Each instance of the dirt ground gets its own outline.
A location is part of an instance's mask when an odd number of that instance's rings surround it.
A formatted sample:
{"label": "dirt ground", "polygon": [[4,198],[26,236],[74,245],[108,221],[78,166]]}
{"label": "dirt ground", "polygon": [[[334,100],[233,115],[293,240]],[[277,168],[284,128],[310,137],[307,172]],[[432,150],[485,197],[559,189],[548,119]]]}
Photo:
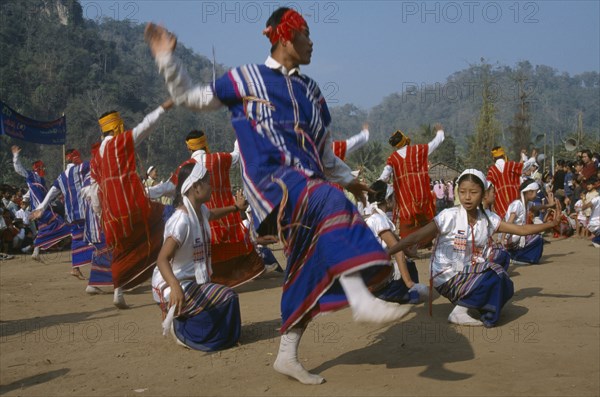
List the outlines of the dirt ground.
{"label": "dirt ground", "polygon": [[[69,252],[46,255],[47,264],[40,264],[25,256],[0,263],[0,395],[45,396],[83,395],[88,396],[218,395],[229,396],[357,396],[428,395],[460,396],[467,395],[505,396],[524,395],[599,396],[600,352],[600,305],[599,295],[600,251],[584,240],[550,240],[541,265],[513,267],[510,272],[515,285],[515,295],[503,311],[500,326],[492,329],[459,327],[446,323],[451,304],[436,294],[431,318],[424,304],[414,306],[409,315],[399,322],[384,326],[357,324],[352,322],[349,309],[317,318],[309,327],[300,346],[300,359],[308,369],[325,377],[328,383],[317,386],[306,386],[277,373],[272,368],[278,347],[279,307],[281,276],[275,273],[268,274],[239,288],[243,327],[240,346],[218,353],[209,354],[185,349],[176,345],[172,339],[161,335],[160,310],[153,302],[148,282],[127,295],[131,310],[119,310],[112,306],[112,295],[89,296],[84,293],[85,283],[69,275]],[[427,271],[428,259],[425,250],[416,265],[424,276]]]}

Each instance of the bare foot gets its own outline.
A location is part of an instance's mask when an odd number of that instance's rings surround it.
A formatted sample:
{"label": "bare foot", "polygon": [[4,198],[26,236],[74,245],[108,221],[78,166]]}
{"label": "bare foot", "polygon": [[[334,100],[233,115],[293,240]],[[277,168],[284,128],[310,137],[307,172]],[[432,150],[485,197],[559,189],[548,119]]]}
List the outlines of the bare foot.
{"label": "bare foot", "polygon": [[82,274],[79,268],[73,268],[70,274],[75,277],[81,280],[86,280],[85,276]]}

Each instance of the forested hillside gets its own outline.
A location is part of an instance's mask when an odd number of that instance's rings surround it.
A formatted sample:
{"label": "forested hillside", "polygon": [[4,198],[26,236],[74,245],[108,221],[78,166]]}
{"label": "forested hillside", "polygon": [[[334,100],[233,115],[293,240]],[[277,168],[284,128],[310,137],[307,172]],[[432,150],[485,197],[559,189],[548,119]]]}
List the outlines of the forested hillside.
{"label": "forested hillside", "polygon": [[[78,148],[87,159],[91,144],[99,139],[98,116],[108,110],[119,110],[130,128],[166,99],[167,93],[143,39],[143,24],[107,19],[97,22],[83,18],[81,5],[75,0],[3,0],[0,4],[0,99],[17,111],[29,117],[44,120],[56,119],[64,112],[67,118],[67,147]],[[553,135],[558,148],[562,147],[561,139],[575,135],[580,111],[585,145],[598,147],[600,119],[600,84],[598,71],[592,71],[573,76],[543,65],[532,65],[526,60],[515,66],[491,65],[481,61],[448,77],[446,81],[426,86],[405,83],[404,91],[388,96],[372,109],[361,109],[351,104],[332,108],[334,137],[339,139],[357,133],[366,119],[370,123],[372,143],[349,159],[353,166],[363,165],[375,174],[391,150],[386,140],[393,131],[401,129],[413,136],[413,142],[426,142],[432,135],[429,126],[441,121],[447,132],[447,141],[433,159],[457,166],[469,165],[469,152],[480,119],[484,74],[488,82],[488,102],[494,109],[498,132],[487,144],[501,144],[511,147],[514,140],[515,115],[524,102],[527,110],[523,123],[531,145],[542,146],[544,132],[549,146]],[[210,146],[215,150],[232,150],[233,134],[226,111],[202,114],[176,108],[162,119],[158,128],[138,150],[140,166],[157,165],[165,176],[188,155],[182,139],[189,130],[199,128],[208,130]],[[62,166],[62,148],[27,144],[1,136],[0,141],[1,182],[15,183],[20,180],[11,170],[9,145],[16,144],[26,147],[23,151],[25,161],[41,158],[47,163],[50,177],[55,177]],[[212,78],[212,62],[179,43],[177,51],[195,80],[209,82]],[[221,74],[226,68],[217,64],[217,74]]]}
{"label": "forested hillside", "polygon": [[[120,111],[128,128],[132,128],[168,97],[163,79],[159,75],[143,37],[144,25],[108,19],[98,23],[83,18],[80,4],[74,0],[4,0],[0,6],[2,22],[0,29],[0,99],[17,111],[29,117],[44,120],[59,118],[64,111],[67,118],[67,147],[78,148],[86,159],[89,155],[91,144],[101,139],[97,119],[103,113],[112,109]],[[225,111],[201,114],[182,109],[174,109],[161,119],[158,127],[137,151],[140,163],[144,170],[150,164],[158,165],[164,177],[188,156],[183,137],[192,129],[199,128],[208,130],[211,147],[216,150],[233,150],[233,132]],[[2,165],[1,181],[15,183],[21,178],[12,173],[10,145],[17,144],[22,146],[25,161],[41,158],[47,163],[48,175],[55,177],[62,166],[62,148],[30,144],[2,136],[0,158]],[[180,44],[177,51],[196,80],[209,82],[212,78],[212,62]],[[217,65],[217,74],[225,70]]]}

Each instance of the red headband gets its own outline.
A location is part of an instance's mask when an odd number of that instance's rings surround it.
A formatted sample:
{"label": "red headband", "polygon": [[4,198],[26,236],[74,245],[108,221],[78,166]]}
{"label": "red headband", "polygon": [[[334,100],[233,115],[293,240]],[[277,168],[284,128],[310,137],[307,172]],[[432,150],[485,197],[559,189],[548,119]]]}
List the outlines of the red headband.
{"label": "red headband", "polygon": [[35,162],[34,162],[32,166],[33,171],[37,173],[40,177],[44,177],[45,175],[45,167],[44,163],[40,160],[39,160]]}
{"label": "red headband", "polygon": [[76,150],[74,149],[69,153],[65,155],[67,162],[70,162],[77,165],[82,163],[81,156],[80,158],[80,153]]}
{"label": "red headband", "polygon": [[292,9],[285,12],[280,22],[274,30],[271,25],[262,31],[269,39],[272,46],[281,40],[286,41],[291,41],[293,38],[295,33],[303,30],[307,28],[307,24],[303,17],[299,13]]}

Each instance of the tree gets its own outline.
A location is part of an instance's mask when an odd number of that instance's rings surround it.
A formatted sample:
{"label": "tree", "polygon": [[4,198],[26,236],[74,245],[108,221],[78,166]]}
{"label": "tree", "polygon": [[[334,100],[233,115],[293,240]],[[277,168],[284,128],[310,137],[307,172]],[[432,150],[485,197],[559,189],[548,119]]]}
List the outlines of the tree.
{"label": "tree", "polygon": [[353,169],[358,169],[362,170],[362,175],[367,182],[370,183],[378,179],[385,165],[388,153],[384,149],[382,143],[377,141],[371,141],[360,149],[350,155],[347,159],[348,165]]}
{"label": "tree", "polygon": [[481,74],[480,81],[482,88],[482,104],[475,133],[470,141],[469,149],[468,166],[482,170],[486,169],[489,163],[491,149],[497,145],[500,128],[499,124],[495,116],[496,112],[496,108],[494,102],[497,98],[492,90],[491,68],[490,64],[482,63],[480,70]]}
{"label": "tree", "polygon": [[523,88],[527,78],[524,74],[519,72],[515,80],[516,80],[518,85],[519,101],[518,109],[514,117],[513,123],[509,128],[511,135],[511,148],[510,152],[513,159],[519,159],[520,153],[522,149],[529,149],[531,138],[530,111],[530,103],[528,99],[529,95],[527,91]]}

